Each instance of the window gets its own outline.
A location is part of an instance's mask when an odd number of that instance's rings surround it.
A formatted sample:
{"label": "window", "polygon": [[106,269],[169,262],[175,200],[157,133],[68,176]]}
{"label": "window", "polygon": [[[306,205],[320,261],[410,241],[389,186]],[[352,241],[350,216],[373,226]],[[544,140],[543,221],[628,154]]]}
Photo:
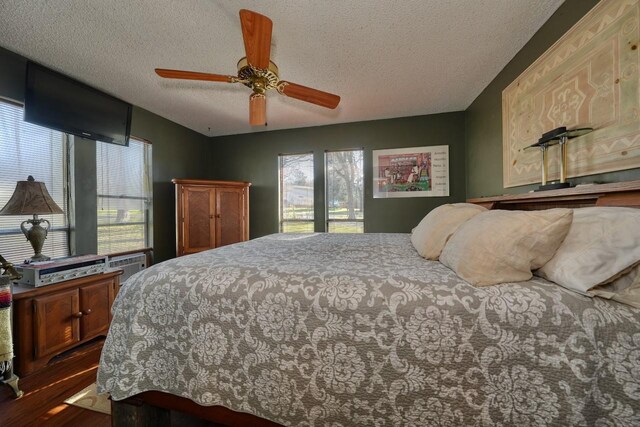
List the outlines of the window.
{"label": "window", "polygon": [[363,186],[363,150],[351,150],[327,152],[325,156],[326,166],[326,207],[327,231],[339,233],[364,233]]}
{"label": "window", "polygon": [[[28,123],[23,121],[23,108],[0,101],[0,146],[2,150],[0,157],[0,208],[4,207],[14,191],[18,180],[26,180],[30,174],[38,181],[43,181],[51,196],[65,214],[42,215],[38,217],[49,220],[51,226],[42,250],[43,254],[55,258],[69,255],[68,233],[69,229],[67,217],[68,205],[67,168],[67,135],[63,133]],[[20,223],[33,217],[25,216],[0,216],[0,254],[12,263],[20,263],[34,255],[33,249],[20,230]]]}
{"label": "window", "polygon": [[313,153],[303,154],[279,155],[280,216],[280,232],[314,232],[314,189],[313,182],[314,176]]}
{"label": "window", "polygon": [[100,142],[96,143],[97,194],[98,254],[107,254],[140,249],[151,246],[151,219],[150,210],[152,206],[151,145],[130,137],[129,147]]}

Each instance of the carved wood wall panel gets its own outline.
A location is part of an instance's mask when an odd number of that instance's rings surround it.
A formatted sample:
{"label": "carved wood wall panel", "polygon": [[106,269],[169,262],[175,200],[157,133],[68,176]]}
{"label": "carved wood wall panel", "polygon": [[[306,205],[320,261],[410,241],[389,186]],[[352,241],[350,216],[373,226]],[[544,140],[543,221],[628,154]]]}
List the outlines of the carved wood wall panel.
{"label": "carved wood wall panel", "polygon": [[[503,128],[503,181],[505,188],[540,182],[541,170],[540,152],[536,149],[524,151],[524,148],[536,142],[543,133],[561,126],[569,128],[590,127],[595,129],[593,133],[571,140],[568,145],[568,176],[573,177],[640,167],[640,45],[640,0],[603,0],[596,6],[502,92]],[[549,151],[549,180],[559,179],[560,156],[556,145]]]}

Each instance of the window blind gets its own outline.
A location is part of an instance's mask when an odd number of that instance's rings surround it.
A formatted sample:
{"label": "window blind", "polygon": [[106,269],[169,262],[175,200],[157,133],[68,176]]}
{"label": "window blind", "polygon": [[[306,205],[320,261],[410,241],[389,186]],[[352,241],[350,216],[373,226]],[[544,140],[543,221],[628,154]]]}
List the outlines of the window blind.
{"label": "window blind", "polygon": [[150,217],[149,212],[152,201],[151,157],[152,145],[130,137],[129,147],[101,142],[97,142],[96,154],[97,170],[97,188],[98,208],[97,213],[98,231],[98,254],[106,254],[140,249],[151,245]]}
{"label": "window blind", "polygon": [[[52,197],[65,214],[47,215],[40,215],[40,219],[47,219],[52,224],[42,250],[43,254],[55,258],[69,255],[68,234],[68,222],[66,212],[68,212],[66,170],[67,160],[67,136],[63,133],[23,122],[23,108],[4,102],[0,102],[0,208],[4,207],[14,191],[18,180],[26,180],[30,174],[38,181],[43,181]],[[20,263],[34,255],[32,247],[20,230],[20,223],[33,216],[0,216],[0,252],[9,262]]]}

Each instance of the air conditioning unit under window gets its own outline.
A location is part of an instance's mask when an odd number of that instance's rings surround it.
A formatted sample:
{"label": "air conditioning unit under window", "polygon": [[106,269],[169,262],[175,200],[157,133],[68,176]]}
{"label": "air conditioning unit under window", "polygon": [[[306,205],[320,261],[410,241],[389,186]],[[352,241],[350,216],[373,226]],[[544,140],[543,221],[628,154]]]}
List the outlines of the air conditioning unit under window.
{"label": "air conditioning unit under window", "polygon": [[136,253],[132,254],[109,257],[109,268],[113,268],[122,269],[124,272],[119,282],[123,283],[132,275],[146,268],[147,264],[147,258],[145,253]]}

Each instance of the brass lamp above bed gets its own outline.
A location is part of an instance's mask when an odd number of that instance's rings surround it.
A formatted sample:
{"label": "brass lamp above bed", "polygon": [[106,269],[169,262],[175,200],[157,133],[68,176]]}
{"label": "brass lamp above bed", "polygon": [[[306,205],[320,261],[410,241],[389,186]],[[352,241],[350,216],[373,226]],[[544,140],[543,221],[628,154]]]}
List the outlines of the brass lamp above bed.
{"label": "brass lamp above bed", "polygon": [[[537,191],[553,190],[571,187],[571,184],[567,180],[567,144],[570,139],[577,138],[593,131],[593,128],[580,128],[567,130],[566,127],[559,127],[548,132],[544,133],[538,142],[527,147],[524,149],[537,148],[541,149],[542,160],[541,171],[542,171],[541,184]],[[548,151],[549,147],[560,144],[560,182],[547,184],[548,172]]]}

